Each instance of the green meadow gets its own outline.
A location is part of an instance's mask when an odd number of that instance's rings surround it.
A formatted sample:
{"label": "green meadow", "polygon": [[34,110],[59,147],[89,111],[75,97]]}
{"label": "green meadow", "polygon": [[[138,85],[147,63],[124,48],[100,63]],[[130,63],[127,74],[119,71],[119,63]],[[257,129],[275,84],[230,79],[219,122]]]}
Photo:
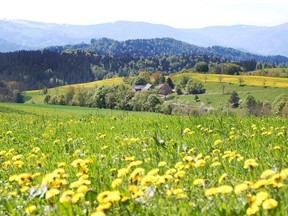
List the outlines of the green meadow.
{"label": "green meadow", "polygon": [[[37,104],[0,104],[0,215],[169,215],[287,215],[288,153],[288,138],[287,117],[239,117],[235,115],[213,114],[197,117],[164,115],[155,113],[130,112],[66,106],[56,106]],[[258,91],[267,89],[262,87]]]}
{"label": "green meadow", "polygon": [[[282,94],[287,94],[288,90],[288,78],[280,78],[260,76],[236,75],[203,74],[190,72],[188,73],[183,73],[172,75],[170,76],[174,83],[178,82],[184,77],[186,77],[199,80],[207,91],[203,94],[198,95],[200,101],[195,102],[194,95],[177,95],[174,93],[167,96],[165,100],[173,103],[190,105],[195,106],[199,106],[202,104],[206,107],[212,107],[216,109],[218,108],[225,107],[232,92],[236,91],[240,98],[243,99],[248,94],[252,95],[256,100],[272,104],[276,97]],[[92,89],[98,86],[104,85],[123,84],[123,78],[112,78],[110,79],[102,80],[89,83],[84,83],[70,86],[76,88]],[[40,104],[44,104],[44,96],[42,90],[26,91],[25,96],[32,99],[33,103]],[[48,89],[48,95],[55,96],[63,94],[65,95],[69,88],[69,85],[68,86],[64,86]],[[278,69],[267,69],[272,75]],[[239,84],[239,78],[243,83]],[[30,99],[25,103],[31,103]],[[218,80],[220,76],[222,80]]]}

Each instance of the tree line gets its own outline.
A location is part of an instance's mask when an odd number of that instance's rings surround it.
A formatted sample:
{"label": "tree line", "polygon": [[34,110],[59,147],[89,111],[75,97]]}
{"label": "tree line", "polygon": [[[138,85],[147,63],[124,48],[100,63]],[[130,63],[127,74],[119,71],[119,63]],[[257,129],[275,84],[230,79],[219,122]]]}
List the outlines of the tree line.
{"label": "tree line", "polygon": [[70,51],[58,53],[45,50],[43,51],[20,51],[8,53],[0,53],[0,80],[7,82],[14,81],[23,85],[24,90],[33,89],[41,89],[45,87],[54,87],[69,84],[88,82],[107,78],[133,76],[138,75],[140,71],[145,71],[152,72],[159,71],[166,75],[194,67],[197,62],[202,61],[206,62],[210,64],[215,64],[227,62],[227,60],[222,58],[205,56],[191,55],[170,56],[166,55],[149,57],[142,57],[144,56],[135,57],[128,55],[113,56],[101,55],[97,53],[85,51]]}
{"label": "tree line", "polygon": [[195,71],[204,72],[216,73],[235,74],[244,71],[250,70],[254,68],[259,64],[254,60],[250,60],[238,62],[232,62],[226,59],[213,56],[199,55],[189,55],[183,54],[178,56],[158,55],[147,57],[140,56],[122,55],[117,56],[103,55],[97,53],[86,51],[76,51],[54,52],[44,50],[42,51],[20,51],[8,53],[0,53],[0,80],[7,82],[13,81],[20,84],[23,90],[49,88],[63,85],[87,82],[114,77],[125,77],[138,75],[140,71],[146,71],[152,73],[158,71],[164,75],[168,75],[174,73],[196,67]]}

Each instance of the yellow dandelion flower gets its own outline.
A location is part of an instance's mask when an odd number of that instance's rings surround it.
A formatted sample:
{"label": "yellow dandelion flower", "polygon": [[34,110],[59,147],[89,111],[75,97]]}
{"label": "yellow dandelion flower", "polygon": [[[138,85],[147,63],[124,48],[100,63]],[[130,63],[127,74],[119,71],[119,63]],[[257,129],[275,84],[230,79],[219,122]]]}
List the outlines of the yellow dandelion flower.
{"label": "yellow dandelion flower", "polygon": [[288,177],[288,168],[284,169],[280,171],[280,175],[281,175],[283,179]]}
{"label": "yellow dandelion flower", "polygon": [[195,179],[193,182],[193,185],[196,186],[204,185],[204,179],[198,178],[199,179]]}
{"label": "yellow dandelion flower", "polygon": [[100,150],[104,150],[108,148],[108,146],[104,146],[100,148],[102,149]]}
{"label": "yellow dandelion flower", "polygon": [[70,184],[70,188],[77,188],[81,186],[82,185],[83,185],[81,180],[77,180],[79,181],[75,181],[71,183]]}
{"label": "yellow dandelion flower", "polygon": [[237,159],[238,162],[244,160],[244,157],[243,156],[239,156]]}
{"label": "yellow dandelion flower", "polygon": [[185,175],[185,171],[181,170],[179,171],[177,173],[176,172],[174,176],[176,179],[180,179],[184,177]]}
{"label": "yellow dandelion flower", "polygon": [[27,192],[30,188],[31,187],[25,186],[24,186],[19,190],[23,193]]}
{"label": "yellow dandelion flower", "polygon": [[23,174],[19,174],[16,179],[16,181],[17,181],[19,185],[21,185],[25,183],[30,182],[30,181],[32,177],[32,175],[27,173],[21,173]]}
{"label": "yellow dandelion flower", "polygon": [[213,155],[219,155],[221,153],[219,149],[214,149],[212,152]]}
{"label": "yellow dandelion flower", "polygon": [[173,168],[172,168],[168,170],[167,170],[165,174],[169,175],[173,174],[177,172],[177,170]]}
{"label": "yellow dandelion flower", "polygon": [[130,170],[132,167],[141,165],[143,162],[139,160],[137,161],[133,161],[128,165],[127,169]]}
{"label": "yellow dandelion flower", "polygon": [[184,129],[182,134],[185,136],[186,135],[190,135],[195,133],[195,132],[188,128],[186,128]]}
{"label": "yellow dandelion flower", "polygon": [[138,181],[140,177],[144,175],[145,170],[142,168],[137,168],[131,173],[130,178],[130,180],[133,182],[137,181],[137,179]]}
{"label": "yellow dandelion flower", "polygon": [[133,193],[132,198],[136,199],[135,198],[146,196],[145,195],[145,193],[141,190],[137,191],[134,195]]}
{"label": "yellow dandelion flower", "polygon": [[8,195],[11,196],[16,196],[17,194],[17,192],[15,191],[11,191],[13,192],[9,192]]}
{"label": "yellow dandelion flower", "polygon": [[159,170],[158,168],[154,169],[153,169],[147,173],[147,175],[156,176],[158,174]]}
{"label": "yellow dandelion flower", "polygon": [[24,162],[20,160],[16,160],[18,161],[13,162],[13,164],[15,167],[22,168],[24,164]]}
{"label": "yellow dandelion flower", "polygon": [[267,170],[264,171],[264,173],[263,171],[260,178],[263,179],[269,178],[270,177],[275,174],[276,174],[276,172],[270,169]]}
{"label": "yellow dandelion flower", "polygon": [[254,206],[250,206],[246,211],[246,214],[249,216],[254,215],[259,211],[259,207],[255,205],[252,205]]}
{"label": "yellow dandelion flower", "polygon": [[163,184],[169,182],[171,182],[173,178],[173,176],[171,175],[166,174],[164,175],[159,177],[156,183],[157,184]]}
{"label": "yellow dandelion flower", "polygon": [[121,178],[117,178],[113,180],[111,184],[112,188],[114,188],[119,187],[122,183],[123,180]]}
{"label": "yellow dandelion flower", "polygon": [[196,167],[200,167],[205,166],[206,162],[204,161],[206,160],[200,159],[196,161],[195,166]]}
{"label": "yellow dandelion flower", "polygon": [[8,135],[12,135],[12,131],[8,131],[4,134]]}
{"label": "yellow dandelion flower", "polygon": [[58,175],[61,175],[65,173],[65,170],[63,168],[59,168],[55,170],[51,173]]}
{"label": "yellow dandelion flower", "polygon": [[100,203],[109,203],[109,202],[111,203],[119,201],[121,199],[120,192],[118,191],[105,191],[101,193],[97,196],[97,201]]}
{"label": "yellow dandelion flower", "polygon": [[184,166],[182,162],[177,162],[174,167],[176,168],[174,169],[181,170],[185,167]]}
{"label": "yellow dandelion flower", "polygon": [[38,147],[35,147],[31,150],[35,153],[37,153],[41,151],[42,150]]}
{"label": "yellow dandelion flower", "polygon": [[271,181],[270,180],[262,179],[260,180],[259,180],[252,184],[251,187],[253,189],[257,189],[267,185],[271,183]]}
{"label": "yellow dandelion flower", "polygon": [[96,212],[102,212],[110,208],[112,205],[111,203],[104,203],[100,204],[96,209]]}
{"label": "yellow dandelion flower", "polygon": [[193,157],[191,156],[185,156],[182,160],[186,162],[191,162],[193,159]]}
{"label": "yellow dandelion flower", "polygon": [[134,194],[139,190],[137,186],[133,185],[129,185],[128,190],[132,193]]}
{"label": "yellow dandelion flower", "polygon": [[32,175],[32,179],[33,179],[41,175],[41,173],[37,172],[39,173],[35,173]]}
{"label": "yellow dandelion flower", "polygon": [[80,185],[82,186],[78,187],[77,192],[80,193],[84,193],[90,188],[86,185]]}
{"label": "yellow dandelion flower", "polygon": [[224,185],[217,188],[218,193],[226,194],[227,193],[231,193],[233,191],[233,187],[226,185]]}
{"label": "yellow dandelion flower", "polygon": [[273,150],[280,150],[282,148],[279,146],[275,146],[274,145]]}
{"label": "yellow dandelion flower", "polygon": [[278,206],[278,202],[274,199],[268,199],[264,201],[262,205],[263,209],[266,210],[273,209],[271,208],[276,208]]}
{"label": "yellow dandelion flower", "polygon": [[191,148],[188,152],[188,154],[191,154],[195,152],[196,150],[196,148]]}
{"label": "yellow dandelion flower", "polygon": [[264,191],[261,191],[257,193],[256,196],[258,198],[262,200],[263,201],[269,198],[269,194],[268,193]]}
{"label": "yellow dandelion flower", "polygon": [[234,192],[237,194],[242,193],[240,192],[246,191],[249,187],[247,184],[243,183],[239,184],[234,187]]}
{"label": "yellow dandelion flower", "polygon": [[172,192],[174,195],[180,194],[184,193],[183,189],[179,188],[175,188],[177,189],[173,189]]}
{"label": "yellow dandelion flower", "polygon": [[53,189],[50,189],[46,192],[45,197],[46,201],[47,200],[59,194],[61,192],[57,189],[51,188]]}
{"label": "yellow dandelion flower", "polygon": [[122,197],[121,200],[121,202],[125,202],[131,199],[129,198],[131,197],[124,196],[126,197]]}
{"label": "yellow dandelion flower", "polygon": [[260,206],[262,203],[263,202],[261,198],[260,198],[255,195],[254,195],[250,197],[248,197],[248,202],[250,206]]}
{"label": "yellow dandelion flower", "polygon": [[25,210],[26,214],[30,215],[32,213],[36,210],[36,206],[35,205],[31,205],[25,208]]}
{"label": "yellow dandelion flower", "polygon": [[[1,152],[0,150],[0,157],[4,156],[7,152],[6,150],[2,150]],[[1,138],[0,137],[0,139],[1,139]]]}
{"label": "yellow dandelion flower", "polygon": [[215,141],[214,144],[216,146],[221,144],[222,142],[223,141],[219,139]]}
{"label": "yellow dandelion flower", "polygon": [[13,161],[22,160],[23,156],[24,155],[21,154],[17,155],[13,157],[12,158]]}
{"label": "yellow dandelion flower", "polygon": [[123,158],[125,159],[125,161],[131,162],[129,161],[134,161],[135,160],[135,156],[130,156],[132,157],[127,157]]}
{"label": "yellow dandelion flower", "polygon": [[118,170],[115,168],[111,168],[110,171],[112,173],[114,173]]}
{"label": "yellow dandelion flower", "polygon": [[208,196],[212,196],[218,193],[218,189],[213,187],[211,188],[209,188],[205,190],[205,196],[207,197]]}
{"label": "yellow dandelion flower", "polygon": [[72,203],[72,197],[74,194],[75,193],[71,190],[66,190],[66,192],[65,190],[59,200],[61,203]]}
{"label": "yellow dandelion flower", "polygon": [[81,167],[85,165],[85,161],[82,159],[77,159],[75,160],[70,164],[74,167]]}
{"label": "yellow dandelion flower", "polygon": [[166,192],[166,196],[168,197],[172,196],[173,193],[171,192],[173,191],[168,189]]}
{"label": "yellow dandelion flower", "polygon": [[122,168],[118,170],[117,178],[118,177],[122,177],[128,174],[129,172],[130,171],[126,168]]}
{"label": "yellow dandelion flower", "polygon": [[76,203],[84,197],[84,193],[76,193],[72,195],[72,203]]}
{"label": "yellow dandelion flower", "polygon": [[17,181],[18,175],[13,175],[9,177],[9,182],[12,182]]}
{"label": "yellow dandelion flower", "polygon": [[55,145],[59,144],[60,140],[58,139],[57,139],[53,141],[54,146]]}
{"label": "yellow dandelion flower", "polygon": [[67,141],[68,143],[72,143],[73,142],[73,138],[68,138]]}
{"label": "yellow dandelion flower", "polygon": [[244,164],[244,168],[246,169],[250,168],[248,169],[256,167],[259,165],[256,161],[255,159],[249,159],[245,161]]}
{"label": "yellow dandelion flower", "polygon": [[66,166],[66,163],[64,162],[59,162],[58,164],[57,162],[57,167],[60,168]]}
{"label": "yellow dandelion flower", "polygon": [[179,199],[186,199],[188,196],[187,195],[183,193],[180,193],[176,195],[176,198]]}
{"label": "yellow dandelion flower", "polygon": [[168,164],[164,161],[162,161],[158,163],[158,167],[163,167],[167,165]]}
{"label": "yellow dandelion flower", "polygon": [[220,166],[222,164],[218,161],[214,162],[211,164],[211,168],[212,167]]}
{"label": "yellow dandelion flower", "polygon": [[198,159],[202,159],[203,155],[202,153],[201,153],[197,155],[195,159],[195,161],[200,160]]}
{"label": "yellow dandelion flower", "polygon": [[226,173],[225,173],[221,175],[218,181],[220,183],[221,183],[227,178],[228,174]]}
{"label": "yellow dandelion flower", "polygon": [[195,166],[195,162],[193,161],[189,162],[188,162],[185,167],[185,168],[189,169]]}
{"label": "yellow dandelion flower", "polygon": [[142,188],[144,186],[148,186],[152,184],[158,180],[158,178],[154,176],[151,175],[147,175],[143,177],[140,184],[141,184]]}

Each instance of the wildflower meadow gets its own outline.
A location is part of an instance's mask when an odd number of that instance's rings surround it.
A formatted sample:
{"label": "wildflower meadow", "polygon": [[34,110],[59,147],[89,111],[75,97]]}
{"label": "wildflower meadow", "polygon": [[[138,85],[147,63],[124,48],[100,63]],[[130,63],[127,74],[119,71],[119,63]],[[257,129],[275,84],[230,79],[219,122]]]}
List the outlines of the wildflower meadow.
{"label": "wildflower meadow", "polygon": [[249,117],[241,118],[233,115],[179,116],[169,116],[153,113],[140,113],[92,109],[87,108],[39,105],[24,105],[0,104],[0,215],[169,215],[287,215],[288,209],[287,201],[288,197],[287,187],[288,181],[288,117]]}

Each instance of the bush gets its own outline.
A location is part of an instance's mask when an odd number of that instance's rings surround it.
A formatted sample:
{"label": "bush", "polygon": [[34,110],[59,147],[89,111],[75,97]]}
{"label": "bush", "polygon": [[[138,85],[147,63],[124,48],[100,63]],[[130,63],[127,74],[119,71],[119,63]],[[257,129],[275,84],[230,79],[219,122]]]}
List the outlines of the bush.
{"label": "bush", "polygon": [[203,84],[201,82],[197,80],[192,79],[190,80],[189,80],[187,84],[186,89],[189,94],[201,94],[205,93],[206,90],[203,88]]}

